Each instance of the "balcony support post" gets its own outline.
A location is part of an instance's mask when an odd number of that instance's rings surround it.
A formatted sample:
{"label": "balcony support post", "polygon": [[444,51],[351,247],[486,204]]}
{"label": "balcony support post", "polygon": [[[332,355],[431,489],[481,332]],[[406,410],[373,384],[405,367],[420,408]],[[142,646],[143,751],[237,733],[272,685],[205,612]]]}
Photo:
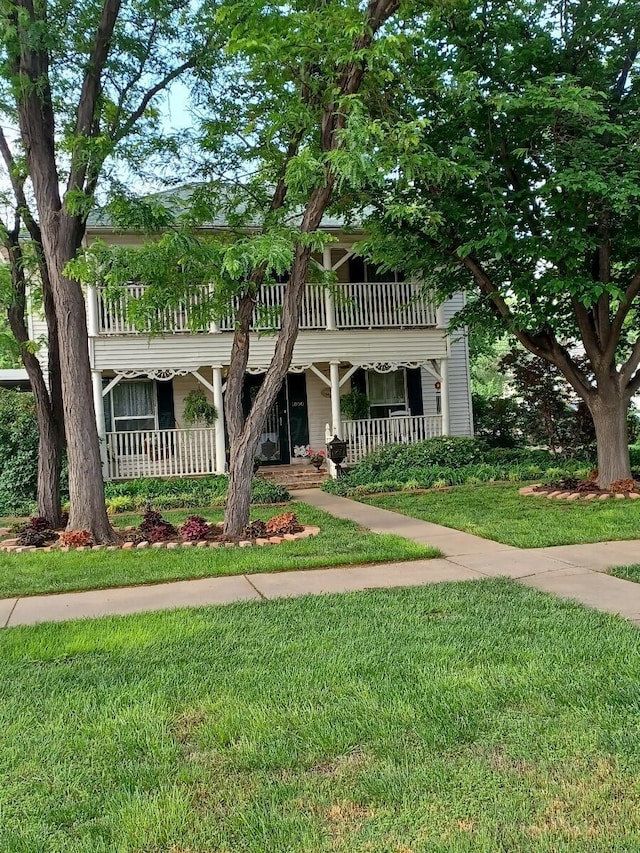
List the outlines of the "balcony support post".
{"label": "balcony support post", "polygon": [[[325,302],[326,326],[326,330],[336,330],[336,326],[335,305],[332,292],[329,288],[325,288],[324,294]],[[331,250],[328,246],[323,249],[323,267],[326,272],[332,270],[332,259]]]}
{"label": "balcony support post", "polygon": [[91,285],[87,287],[86,297],[87,325],[88,333],[89,337],[97,337],[99,333],[98,306],[98,296],[95,286]]}
{"label": "balcony support post", "polygon": [[340,388],[339,365],[339,361],[330,361],[330,377],[332,424],[332,433],[342,439],[342,430],[340,400]]}
{"label": "balcony support post", "polygon": [[93,369],[92,374],[93,401],[100,448],[103,478],[106,482],[109,478],[108,461],[106,439],[105,417],[102,376],[102,371]]}
{"label": "balcony support post", "polygon": [[440,388],[441,401],[442,435],[450,435],[450,412],[449,389],[449,362],[448,358],[442,358],[440,362],[441,390]]}
{"label": "balcony support post", "polygon": [[217,418],[215,424],[215,474],[225,474],[226,464],[225,427],[224,408],[222,374],[222,365],[213,365],[212,369],[213,375],[213,402],[217,412]]}

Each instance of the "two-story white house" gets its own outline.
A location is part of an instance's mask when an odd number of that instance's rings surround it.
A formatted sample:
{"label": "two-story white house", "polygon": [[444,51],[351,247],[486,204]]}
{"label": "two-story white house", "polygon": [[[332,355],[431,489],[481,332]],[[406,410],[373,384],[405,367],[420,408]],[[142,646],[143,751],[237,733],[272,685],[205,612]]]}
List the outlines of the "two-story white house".
{"label": "two-story white house", "polygon": [[[448,321],[463,304],[462,294],[437,309],[422,293],[420,285],[397,274],[381,274],[354,254],[353,245],[363,234],[344,231],[339,222],[326,217],[322,225],[337,240],[313,261],[336,273],[337,284],[334,292],[317,284],[307,284],[291,369],[264,427],[258,453],[264,465],[304,464],[303,448],[324,449],[327,438],[336,435],[348,441],[348,464],[384,444],[415,441],[442,434],[473,435],[467,340],[458,332],[447,335]],[[224,417],[225,378],[229,363],[234,319],[232,315],[195,333],[188,324],[189,304],[159,316],[162,334],[149,335],[134,328],[127,318],[126,301],[109,302],[100,287],[86,290],[89,341],[96,419],[102,442],[105,479],[162,476],[188,476],[225,471],[227,444]],[[261,382],[274,350],[275,335],[261,333],[257,320],[251,343],[245,388],[247,408]],[[203,389],[219,415],[213,427],[189,425],[184,420],[184,400],[193,389]],[[139,244],[144,238],[140,234],[117,232],[104,218],[89,221],[87,244],[97,238],[118,244]],[[340,398],[355,387],[368,396],[369,418],[348,420],[341,412]],[[261,301],[278,306],[284,284],[264,288]],[[31,317],[31,334],[35,340],[47,333],[41,318]],[[224,230],[223,222],[211,225],[211,231]],[[140,286],[131,285],[132,296],[140,295]]]}

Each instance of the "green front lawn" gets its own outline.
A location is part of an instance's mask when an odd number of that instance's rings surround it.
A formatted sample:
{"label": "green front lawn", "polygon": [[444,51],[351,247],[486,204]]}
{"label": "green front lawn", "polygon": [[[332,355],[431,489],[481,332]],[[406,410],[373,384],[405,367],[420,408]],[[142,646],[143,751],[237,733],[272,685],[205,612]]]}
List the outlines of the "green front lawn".
{"label": "green front lawn", "polygon": [[640,583],[640,564],[616,567],[609,569],[608,574],[627,580],[638,583]]}
{"label": "green front lawn", "polygon": [[[321,532],[317,537],[273,546],[242,548],[154,550],[105,552],[89,552],[0,554],[0,598],[54,592],[111,587],[204,577],[407,560],[438,556],[437,549],[417,544],[397,536],[375,534],[349,521],[344,521],[302,503],[296,503],[286,508],[295,510],[302,524],[320,526]],[[222,521],[222,511],[207,509],[163,512],[165,518],[178,526],[188,515],[200,514],[210,521]],[[252,509],[252,519],[267,519],[284,511],[283,507],[265,507]],[[141,516],[121,516],[114,519],[114,524],[121,526],[137,524]]]}
{"label": "green front lawn", "polygon": [[585,853],[640,850],[640,724],[639,720],[640,634],[629,624],[500,580],[288,600],[14,629],[0,633],[0,683],[6,686],[0,706],[0,849],[5,853],[374,853]]}
{"label": "green front lawn", "polygon": [[448,491],[415,494],[409,493],[394,493],[360,499],[365,503],[395,511],[410,516],[461,530],[503,543],[523,548],[531,548],[640,538],[640,501],[579,501],[570,503],[538,497],[522,496],[518,494],[519,485],[489,485],[457,486]]}

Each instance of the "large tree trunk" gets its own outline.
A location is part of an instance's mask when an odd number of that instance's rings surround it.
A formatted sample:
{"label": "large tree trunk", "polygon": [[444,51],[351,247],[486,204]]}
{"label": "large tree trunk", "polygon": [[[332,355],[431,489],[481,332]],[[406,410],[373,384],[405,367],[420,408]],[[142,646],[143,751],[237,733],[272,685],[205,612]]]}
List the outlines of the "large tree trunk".
{"label": "large tree trunk", "polygon": [[64,276],[63,271],[66,265],[75,255],[79,242],[74,220],[58,212],[55,224],[50,221],[41,223],[44,249],[47,260],[56,313],[60,346],[60,361],[65,429],[69,467],[70,512],[68,530],[89,530],[96,544],[112,543],[119,540],[106,515],[101,457],[93,404],[93,393],[89,357],[86,314],[84,298],[79,284]]}
{"label": "large tree trunk", "polygon": [[630,458],[629,454],[627,421],[628,399],[613,389],[604,391],[600,387],[597,394],[588,402],[596,432],[598,468],[598,485],[603,489],[609,489],[612,483],[631,478]]}
{"label": "large tree trunk", "polygon": [[[62,522],[60,500],[60,473],[63,445],[61,411],[57,411],[52,394],[47,388],[40,362],[28,348],[29,336],[26,320],[26,286],[25,263],[19,236],[19,228],[7,234],[5,245],[8,254],[12,278],[13,300],[6,314],[12,333],[21,348],[21,357],[29,379],[35,403],[39,437],[38,454],[37,497],[38,515],[46,518],[50,528],[60,527]],[[49,354],[50,382],[54,387],[59,378],[57,331],[54,322],[53,327],[49,326]],[[44,268],[43,289],[47,287],[48,281]],[[51,302],[45,297],[45,303],[51,310]]]}
{"label": "large tree trunk", "polygon": [[[230,374],[227,384],[226,412],[228,417],[231,448],[229,471],[230,479],[224,525],[224,533],[229,536],[240,536],[249,521],[253,462],[262,428],[268,412],[275,401],[289,369],[299,326],[299,316],[311,252],[309,248],[298,246],[292,268],[290,281],[285,291],[280,329],[276,341],[275,351],[261,387],[255,399],[249,414],[243,424],[241,417],[241,387],[248,356],[249,339],[247,334],[248,322],[246,316],[239,318],[239,326],[236,330],[231,357]],[[312,231],[317,226],[330,196],[326,191],[322,195],[322,202],[310,203]]]}

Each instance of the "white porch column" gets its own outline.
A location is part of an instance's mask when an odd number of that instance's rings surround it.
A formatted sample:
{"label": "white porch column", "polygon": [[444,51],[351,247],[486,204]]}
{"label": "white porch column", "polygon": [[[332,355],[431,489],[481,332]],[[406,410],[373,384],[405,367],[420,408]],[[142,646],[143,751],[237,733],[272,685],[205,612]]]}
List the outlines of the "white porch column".
{"label": "white porch column", "polygon": [[[326,325],[326,330],[336,330],[335,307],[333,296],[329,289],[325,289],[324,295],[325,301]],[[323,267],[325,271],[332,270],[332,261],[331,250],[328,246],[323,249]]]}
{"label": "white porch column", "polygon": [[105,420],[103,390],[102,377],[102,371],[96,370],[92,370],[93,401],[98,435],[99,439],[103,476],[104,480],[109,479],[108,461],[106,439]]}
{"label": "white porch column", "polygon": [[97,299],[97,292],[95,286],[88,286],[86,294],[87,327],[89,337],[97,337],[99,333],[98,306]]}
{"label": "white porch column", "polygon": [[215,422],[215,474],[224,474],[226,467],[225,424],[223,392],[222,387],[222,365],[215,365],[212,367],[213,375],[213,402],[217,412],[217,418]]}
{"label": "white porch column", "polygon": [[440,392],[441,396],[442,435],[450,435],[450,413],[449,390],[448,372],[449,366],[449,362],[448,358],[442,358],[440,362],[441,388]]}
{"label": "white porch column", "polygon": [[340,438],[342,437],[342,429],[340,403],[340,389],[339,366],[339,362],[335,361],[330,361],[330,368],[332,425],[332,433]]}

